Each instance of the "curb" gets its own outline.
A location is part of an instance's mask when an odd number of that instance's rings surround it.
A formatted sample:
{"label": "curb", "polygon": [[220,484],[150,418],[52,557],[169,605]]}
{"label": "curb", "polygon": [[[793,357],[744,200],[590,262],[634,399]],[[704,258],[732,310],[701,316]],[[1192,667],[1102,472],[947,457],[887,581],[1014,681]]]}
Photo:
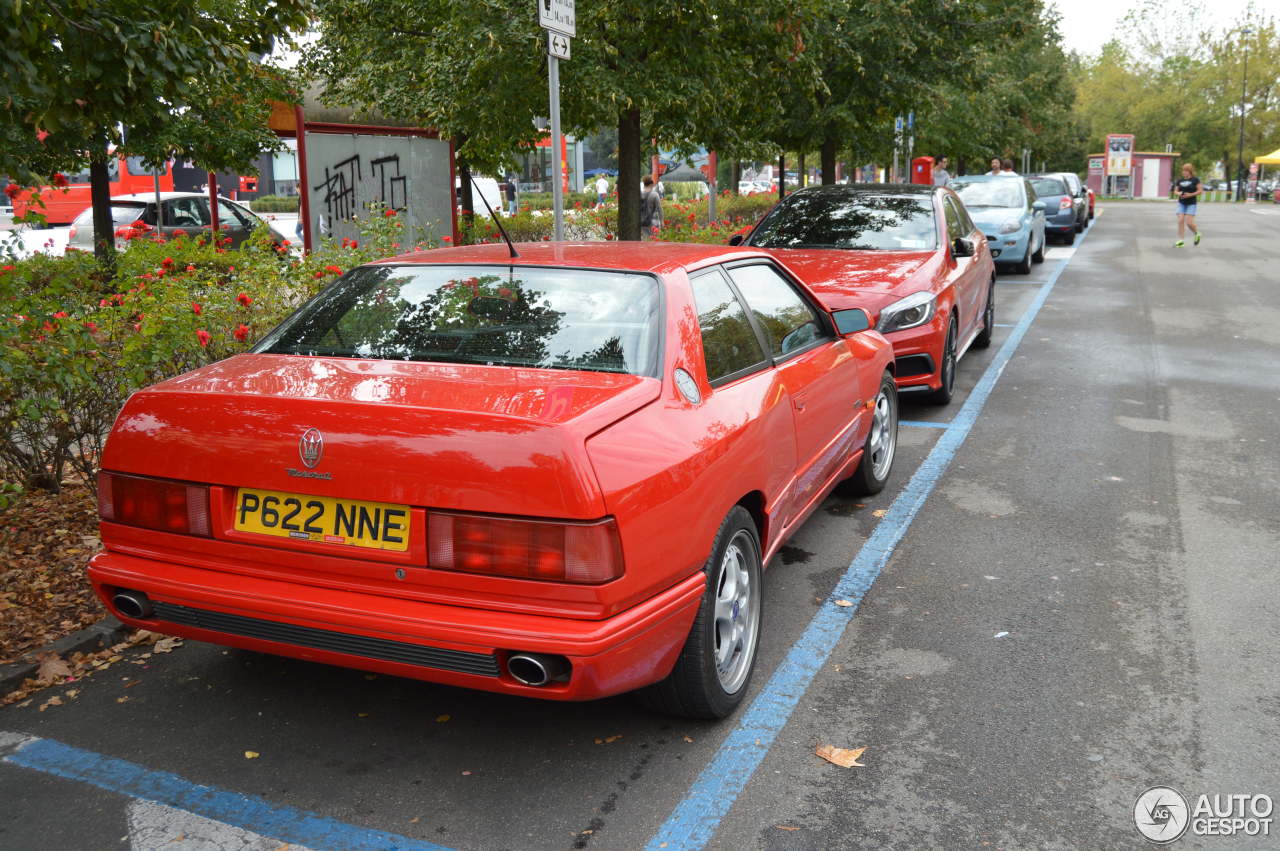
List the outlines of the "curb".
{"label": "curb", "polygon": [[76,652],[91,652],[118,643],[132,630],[113,616],[109,615],[99,621],[42,647],[23,654],[18,661],[0,666],[0,696],[20,688],[24,680],[34,677],[39,665],[35,658],[37,653],[52,651],[65,658]]}

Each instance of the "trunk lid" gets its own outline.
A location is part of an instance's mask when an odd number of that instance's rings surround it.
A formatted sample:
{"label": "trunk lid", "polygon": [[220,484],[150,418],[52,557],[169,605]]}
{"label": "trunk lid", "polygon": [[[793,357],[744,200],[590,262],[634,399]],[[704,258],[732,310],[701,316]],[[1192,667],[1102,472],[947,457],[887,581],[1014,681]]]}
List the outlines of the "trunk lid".
{"label": "trunk lid", "polygon": [[[118,418],[103,455],[103,469],[197,482],[457,510],[570,519],[593,519],[604,515],[603,499],[583,446],[586,438],[659,397],[659,379],[610,373],[260,354],[233,357],[142,390],[130,398]],[[311,467],[303,456],[302,435],[317,429],[324,443],[318,461]]]}

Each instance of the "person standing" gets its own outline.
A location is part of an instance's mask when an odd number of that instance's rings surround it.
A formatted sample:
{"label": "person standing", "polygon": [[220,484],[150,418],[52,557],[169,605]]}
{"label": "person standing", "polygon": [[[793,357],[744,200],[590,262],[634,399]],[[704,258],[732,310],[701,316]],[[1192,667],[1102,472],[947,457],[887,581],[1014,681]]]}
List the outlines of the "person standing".
{"label": "person standing", "polygon": [[1003,175],[1014,176],[1018,175],[1013,168],[1013,163],[1011,159],[1006,158],[1001,160],[1001,169],[999,174]]}
{"label": "person standing", "polygon": [[1195,173],[1194,166],[1190,163],[1183,163],[1181,170],[1182,177],[1175,183],[1178,194],[1177,211],[1178,235],[1173,247],[1184,247],[1185,228],[1190,229],[1194,235],[1193,244],[1198,245],[1201,240],[1201,234],[1195,223],[1198,196],[1203,193],[1203,186]]}
{"label": "person standing", "polygon": [[986,173],[986,175],[1000,175],[1002,168],[1002,160],[998,157],[991,157],[990,164],[991,170]]}
{"label": "person standing", "polygon": [[642,185],[640,221],[642,241],[655,238],[658,234],[662,225],[662,216],[661,199],[654,187],[655,182],[651,174],[643,178]]}
{"label": "person standing", "polygon": [[597,207],[603,207],[606,202],[610,188],[609,183],[605,175],[600,174],[595,184],[595,188],[598,196],[597,203]]}
{"label": "person standing", "polygon": [[508,217],[516,217],[518,210],[518,196],[517,178],[512,174],[508,179],[506,187],[506,196],[508,204]]}
{"label": "person standing", "polygon": [[947,156],[941,156],[937,158],[933,172],[933,186],[947,187],[952,177],[947,169],[949,162]]}

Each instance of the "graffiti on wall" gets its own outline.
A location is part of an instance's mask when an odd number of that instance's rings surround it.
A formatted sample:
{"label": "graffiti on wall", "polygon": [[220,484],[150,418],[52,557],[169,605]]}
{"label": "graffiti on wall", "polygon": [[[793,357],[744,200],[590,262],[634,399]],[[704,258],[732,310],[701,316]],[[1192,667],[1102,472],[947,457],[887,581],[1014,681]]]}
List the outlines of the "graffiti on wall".
{"label": "graffiti on wall", "polygon": [[308,133],[306,143],[313,234],[319,237],[359,237],[359,220],[373,207],[397,209],[408,228],[424,228],[435,236],[447,235],[451,229],[453,197],[448,142],[415,136]]}

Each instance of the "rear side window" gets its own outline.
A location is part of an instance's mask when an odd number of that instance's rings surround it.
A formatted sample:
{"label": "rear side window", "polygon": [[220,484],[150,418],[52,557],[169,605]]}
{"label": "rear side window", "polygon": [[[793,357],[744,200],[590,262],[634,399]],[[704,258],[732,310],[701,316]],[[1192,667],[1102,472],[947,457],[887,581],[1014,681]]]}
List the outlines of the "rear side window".
{"label": "rear side window", "polygon": [[723,276],[716,271],[693,278],[691,284],[698,316],[708,380],[713,383],[757,367],[765,362],[765,355],[743,307]]}
{"label": "rear side window", "polygon": [[612,372],[656,376],[662,300],[657,280],[647,275],[608,271],[509,266],[379,265],[355,268],[266,337],[254,351],[272,353]]}
{"label": "rear side window", "polygon": [[191,197],[186,198],[178,198],[165,202],[166,225],[180,228],[187,227],[198,228],[209,224],[205,206],[200,203],[202,199]]}
{"label": "rear side window", "polygon": [[785,357],[791,353],[827,336],[817,313],[774,268],[763,263],[731,268],[728,273],[764,330],[770,347],[770,354],[775,358]]}
{"label": "rear side window", "polygon": [[[141,218],[145,222],[154,223],[154,215],[146,216],[151,211],[144,205],[126,205],[116,202],[110,208],[113,227],[121,227],[130,225]],[[93,209],[89,206],[74,219],[73,224],[77,229],[91,228],[93,221]]]}

